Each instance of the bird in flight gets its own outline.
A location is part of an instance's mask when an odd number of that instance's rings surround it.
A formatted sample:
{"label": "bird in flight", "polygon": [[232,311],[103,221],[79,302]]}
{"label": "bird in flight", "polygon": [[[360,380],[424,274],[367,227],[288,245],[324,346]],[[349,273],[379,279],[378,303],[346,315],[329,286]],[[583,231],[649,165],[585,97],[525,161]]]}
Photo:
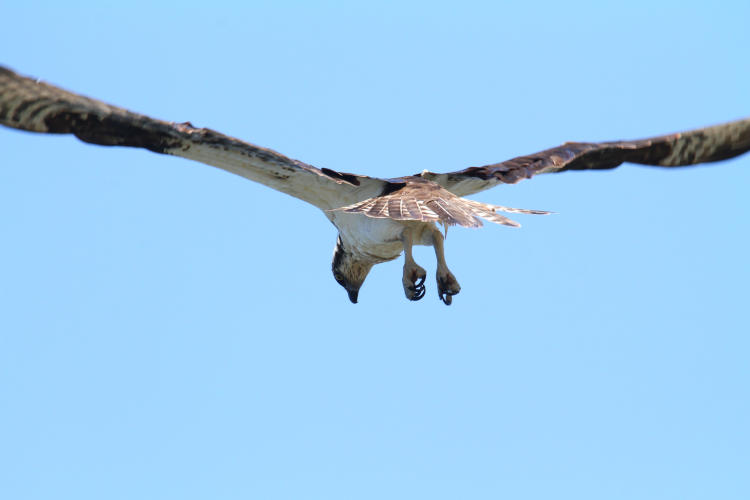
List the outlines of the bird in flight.
{"label": "bird in flight", "polygon": [[498,163],[446,173],[423,172],[398,178],[383,179],[319,168],[287,157],[275,151],[248,143],[206,128],[196,128],[190,122],[178,123],[161,121],[98,101],[16,73],[0,65],[0,125],[38,133],[73,134],[84,142],[101,145],[145,148],[153,152],[183,157],[220,168],[303,200],[319,208],[339,231],[333,254],[332,269],[335,280],[346,289],[351,302],[356,303],[361,286],[374,265],[395,259],[404,253],[402,282],[405,295],[411,301],[424,297],[426,271],[413,260],[412,245],[433,246],[436,255],[438,296],[448,306],[461,288],[445,261],[444,237],[437,225],[447,226],[481,227],[482,220],[514,227],[519,225],[500,213],[546,214],[550,212],[514,208],[478,202],[464,197],[501,184],[512,184],[539,174],[576,170],[611,169],[627,162],[662,167],[678,167],[727,159],[750,150],[750,118],[681,133],[636,140],[593,143],[571,142],[533,154]]}

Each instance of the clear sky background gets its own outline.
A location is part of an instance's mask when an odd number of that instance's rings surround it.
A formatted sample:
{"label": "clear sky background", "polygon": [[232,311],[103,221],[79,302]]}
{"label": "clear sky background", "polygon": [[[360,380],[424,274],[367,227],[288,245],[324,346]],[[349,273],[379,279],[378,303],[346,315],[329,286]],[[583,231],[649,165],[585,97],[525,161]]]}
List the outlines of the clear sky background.
{"label": "clear sky background", "polygon": [[[518,216],[524,228],[451,229],[446,256],[463,289],[450,308],[437,301],[433,250],[420,246],[415,258],[429,273],[426,298],[408,303],[401,289],[401,260],[375,267],[353,306],[329,272],[336,230],[315,207],[214,168],[138,150],[93,147],[69,137],[42,136],[1,129],[0,145],[0,497],[10,499],[443,499],[750,499],[749,306],[750,157],[677,172],[626,165],[614,171],[547,175],[475,195],[482,201],[558,212],[548,217]],[[180,2],[179,7],[135,1],[113,4],[1,2],[2,62],[19,72],[159,118],[214,128],[321,167],[385,177],[492,163],[573,140],[641,138],[750,116],[750,2],[476,3],[277,3]]]}

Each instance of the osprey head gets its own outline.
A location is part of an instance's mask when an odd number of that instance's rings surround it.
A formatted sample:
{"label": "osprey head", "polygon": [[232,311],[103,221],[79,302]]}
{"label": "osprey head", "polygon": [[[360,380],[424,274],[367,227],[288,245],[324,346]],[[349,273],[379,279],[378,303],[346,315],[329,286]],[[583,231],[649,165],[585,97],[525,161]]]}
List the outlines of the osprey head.
{"label": "osprey head", "polygon": [[358,258],[351,253],[346,251],[339,235],[335,246],[332,263],[332,271],[335,279],[340,285],[346,289],[351,303],[357,303],[358,292],[374,263]]}

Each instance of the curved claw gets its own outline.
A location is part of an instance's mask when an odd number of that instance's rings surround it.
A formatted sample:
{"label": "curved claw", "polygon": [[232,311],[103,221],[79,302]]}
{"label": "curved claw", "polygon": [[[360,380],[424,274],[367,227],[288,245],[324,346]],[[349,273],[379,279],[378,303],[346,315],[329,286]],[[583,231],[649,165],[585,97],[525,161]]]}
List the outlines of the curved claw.
{"label": "curved claw", "polygon": [[438,297],[445,305],[452,305],[452,297],[460,292],[460,286],[453,275],[449,271],[446,275],[437,277],[438,287]]}
{"label": "curved claw", "polygon": [[411,268],[405,267],[403,280],[402,281],[406,297],[411,301],[417,301],[423,298],[426,290],[425,286],[426,272],[420,267],[415,265],[415,266]]}
{"label": "curved claw", "polygon": [[440,293],[439,295],[439,299],[443,301],[446,305],[451,305],[453,293],[446,292],[444,293]]}
{"label": "curved claw", "polygon": [[415,285],[408,287],[408,290],[413,293],[408,300],[417,301],[424,297],[426,289],[423,283],[425,279],[421,279],[420,282],[415,283]]}

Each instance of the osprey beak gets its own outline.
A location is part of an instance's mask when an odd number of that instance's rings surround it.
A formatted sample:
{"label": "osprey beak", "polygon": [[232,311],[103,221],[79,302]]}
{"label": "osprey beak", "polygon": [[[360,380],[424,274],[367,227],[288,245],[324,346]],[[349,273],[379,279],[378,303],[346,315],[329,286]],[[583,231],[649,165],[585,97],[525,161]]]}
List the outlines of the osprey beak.
{"label": "osprey beak", "polygon": [[358,295],[358,289],[356,290],[352,290],[347,288],[347,291],[350,301],[355,304],[357,303]]}

